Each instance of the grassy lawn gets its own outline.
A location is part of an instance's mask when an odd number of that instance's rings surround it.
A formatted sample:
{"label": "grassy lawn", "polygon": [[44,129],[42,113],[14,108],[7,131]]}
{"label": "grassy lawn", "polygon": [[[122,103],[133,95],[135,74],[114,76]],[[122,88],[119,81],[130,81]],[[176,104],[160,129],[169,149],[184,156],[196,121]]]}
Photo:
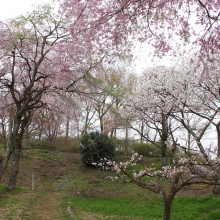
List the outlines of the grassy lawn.
{"label": "grassy lawn", "polygon": [[162,219],[163,213],[163,204],[160,198],[152,198],[148,197],[144,199],[134,199],[130,197],[122,196],[120,197],[100,198],[90,199],[83,197],[72,197],[71,201],[72,203],[72,208],[76,210],[81,210],[85,211],[89,213],[98,213],[109,217],[109,219],[121,219],[125,218],[132,219]]}
{"label": "grassy lawn", "polygon": [[[115,183],[105,179],[106,176],[114,174],[109,171],[103,171],[84,167],[80,160],[80,154],[59,154],[59,152],[53,152],[36,149],[31,149],[25,156],[21,158],[21,164],[18,179],[18,186],[16,190],[12,192],[8,192],[6,188],[8,177],[7,171],[0,186],[0,219],[6,220],[9,219],[36,220],[40,219],[47,220],[69,220],[73,219],[80,220],[97,220],[102,219],[121,220],[138,220],[142,219],[151,220],[161,220],[163,217],[163,202],[161,197],[137,186],[133,184],[123,184],[119,182]],[[220,198],[211,196],[211,191],[204,194],[199,193],[199,196],[184,196],[180,194],[174,199],[171,220],[220,220]],[[144,160],[138,164],[138,167],[153,163],[160,165],[158,158],[144,158]],[[31,177],[33,172],[35,175],[35,188],[33,192],[31,189]],[[194,195],[193,191],[190,195]]]}
{"label": "grassy lawn", "polygon": [[177,197],[174,201],[172,213],[172,219],[181,219],[186,220],[190,219],[199,220],[219,220],[220,218],[220,199],[217,197],[210,196],[200,197],[184,196],[186,197]]}
{"label": "grassy lawn", "polygon": [[[111,219],[146,219],[150,220],[157,219],[159,220],[163,218],[163,200],[159,197],[147,197],[143,199],[134,198],[123,196],[120,197],[98,198],[72,197],[71,201],[72,203],[72,208],[81,215],[81,211],[87,212],[87,216],[92,213],[97,213],[103,216],[107,216]],[[220,220],[220,202],[219,198],[209,196],[196,198],[197,197],[184,196],[186,197],[179,197],[174,200],[172,212],[171,219],[180,220]]]}
{"label": "grassy lawn", "polygon": [[63,157],[60,155],[53,154],[49,153],[50,152],[45,150],[39,149],[32,149],[29,153],[30,158],[31,156],[33,157],[47,159],[61,160]]}

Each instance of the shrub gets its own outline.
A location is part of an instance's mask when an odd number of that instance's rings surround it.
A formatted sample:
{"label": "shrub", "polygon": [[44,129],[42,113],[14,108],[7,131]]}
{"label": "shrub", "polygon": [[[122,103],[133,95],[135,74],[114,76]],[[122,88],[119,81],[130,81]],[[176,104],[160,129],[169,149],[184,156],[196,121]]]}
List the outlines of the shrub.
{"label": "shrub", "polygon": [[97,163],[101,162],[102,159],[105,158],[109,160],[113,160],[115,155],[115,145],[113,140],[106,135],[105,134],[101,134],[98,132],[91,132],[91,133],[83,135],[81,139],[81,146],[82,162],[87,166],[92,166],[92,163]]}
{"label": "shrub", "polygon": [[60,136],[61,137],[57,137],[53,139],[53,143],[56,147],[56,150],[59,151],[68,152],[79,153],[78,142],[79,142],[77,137],[68,137],[68,138]]}
{"label": "shrub", "polygon": [[76,138],[70,138],[60,137],[55,137],[51,143],[47,138],[38,139],[30,138],[28,141],[27,147],[30,148],[41,149],[57,151],[72,152],[77,153],[79,152],[78,145],[78,139]]}
{"label": "shrub", "polygon": [[133,151],[141,155],[151,157],[160,157],[161,153],[161,150],[157,147],[152,144],[148,143],[136,143],[132,145],[132,147]]}
{"label": "shrub", "polygon": [[29,139],[27,146],[29,148],[45,149],[48,150],[55,150],[56,148],[56,146],[48,141],[47,139],[36,139],[32,138],[34,139]]}

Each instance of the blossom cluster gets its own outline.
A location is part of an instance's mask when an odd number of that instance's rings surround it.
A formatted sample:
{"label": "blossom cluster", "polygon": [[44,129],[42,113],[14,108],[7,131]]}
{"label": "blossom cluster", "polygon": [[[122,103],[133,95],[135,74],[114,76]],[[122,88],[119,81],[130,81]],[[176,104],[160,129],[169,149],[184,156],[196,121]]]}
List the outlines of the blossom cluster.
{"label": "blossom cluster", "polygon": [[152,163],[152,167],[146,167],[138,172],[133,170],[131,175],[129,170],[128,172],[128,167],[132,167],[136,166],[137,162],[142,159],[142,156],[136,153],[132,155],[130,160],[125,162],[120,162],[110,161],[105,158],[102,159],[102,162],[98,163],[93,163],[93,165],[98,167],[102,169],[110,169],[117,173],[118,177],[109,176],[106,178],[112,181],[118,180],[118,178],[125,180],[125,178],[131,179],[135,181],[142,181],[142,178],[145,177],[151,178],[153,177],[159,180],[168,180],[172,182],[176,181],[180,184],[194,180],[203,179],[212,180],[216,179],[217,171],[220,165],[220,158],[211,159],[207,162],[204,158],[197,155],[189,157],[179,157],[175,160],[173,165],[164,166],[160,169],[156,169]]}
{"label": "blossom cluster", "polygon": [[134,153],[129,161],[124,162],[120,162],[118,163],[114,161],[111,161],[105,158],[101,158],[99,163],[92,163],[92,165],[97,167],[101,169],[105,169],[108,170],[110,169],[116,172],[116,173],[120,173],[122,171],[127,169],[129,165],[130,166],[136,166],[137,162],[141,160],[143,156],[136,153]]}

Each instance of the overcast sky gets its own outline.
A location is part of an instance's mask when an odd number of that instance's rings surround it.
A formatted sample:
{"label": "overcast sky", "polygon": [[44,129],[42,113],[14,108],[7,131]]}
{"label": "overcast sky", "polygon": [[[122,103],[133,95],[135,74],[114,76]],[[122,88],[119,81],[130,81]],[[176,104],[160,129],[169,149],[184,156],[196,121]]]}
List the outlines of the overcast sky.
{"label": "overcast sky", "polygon": [[43,2],[48,3],[51,1],[49,0],[0,0],[0,20],[2,20],[8,18],[12,18],[22,14],[26,14],[24,13],[32,10],[32,5],[35,4],[39,4]]}

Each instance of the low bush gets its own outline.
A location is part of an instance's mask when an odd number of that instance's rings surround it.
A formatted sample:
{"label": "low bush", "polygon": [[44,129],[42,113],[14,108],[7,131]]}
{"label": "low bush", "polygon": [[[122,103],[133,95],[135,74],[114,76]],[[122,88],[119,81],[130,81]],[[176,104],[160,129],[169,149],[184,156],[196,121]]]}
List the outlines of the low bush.
{"label": "low bush", "polygon": [[109,160],[113,160],[115,156],[115,145],[113,140],[106,135],[105,134],[101,134],[98,132],[91,132],[91,133],[83,135],[81,139],[81,146],[82,162],[87,166],[94,166],[91,164],[101,162],[103,158],[105,158]]}
{"label": "low bush", "polygon": [[56,147],[56,150],[59,151],[68,152],[79,153],[79,149],[78,144],[79,141],[77,137],[61,137],[63,136],[54,138],[53,143]]}
{"label": "low bush", "polygon": [[38,139],[34,139],[34,138],[28,140],[28,144],[27,147],[30,148],[34,148],[48,150],[52,150],[61,151],[78,153],[79,151],[77,138],[73,138],[57,137],[56,139],[55,137],[51,143],[47,138]]}
{"label": "low bush", "polygon": [[28,141],[27,148],[33,148],[42,149],[51,150],[55,150],[56,148],[56,146],[52,143],[51,143],[46,139],[29,139]]}
{"label": "low bush", "polygon": [[161,155],[161,150],[157,147],[152,144],[148,143],[142,143],[138,142],[140,143],[136,143],[132,145],[132,150],[137,153],[144,156],[153,157],[160,157]]}

